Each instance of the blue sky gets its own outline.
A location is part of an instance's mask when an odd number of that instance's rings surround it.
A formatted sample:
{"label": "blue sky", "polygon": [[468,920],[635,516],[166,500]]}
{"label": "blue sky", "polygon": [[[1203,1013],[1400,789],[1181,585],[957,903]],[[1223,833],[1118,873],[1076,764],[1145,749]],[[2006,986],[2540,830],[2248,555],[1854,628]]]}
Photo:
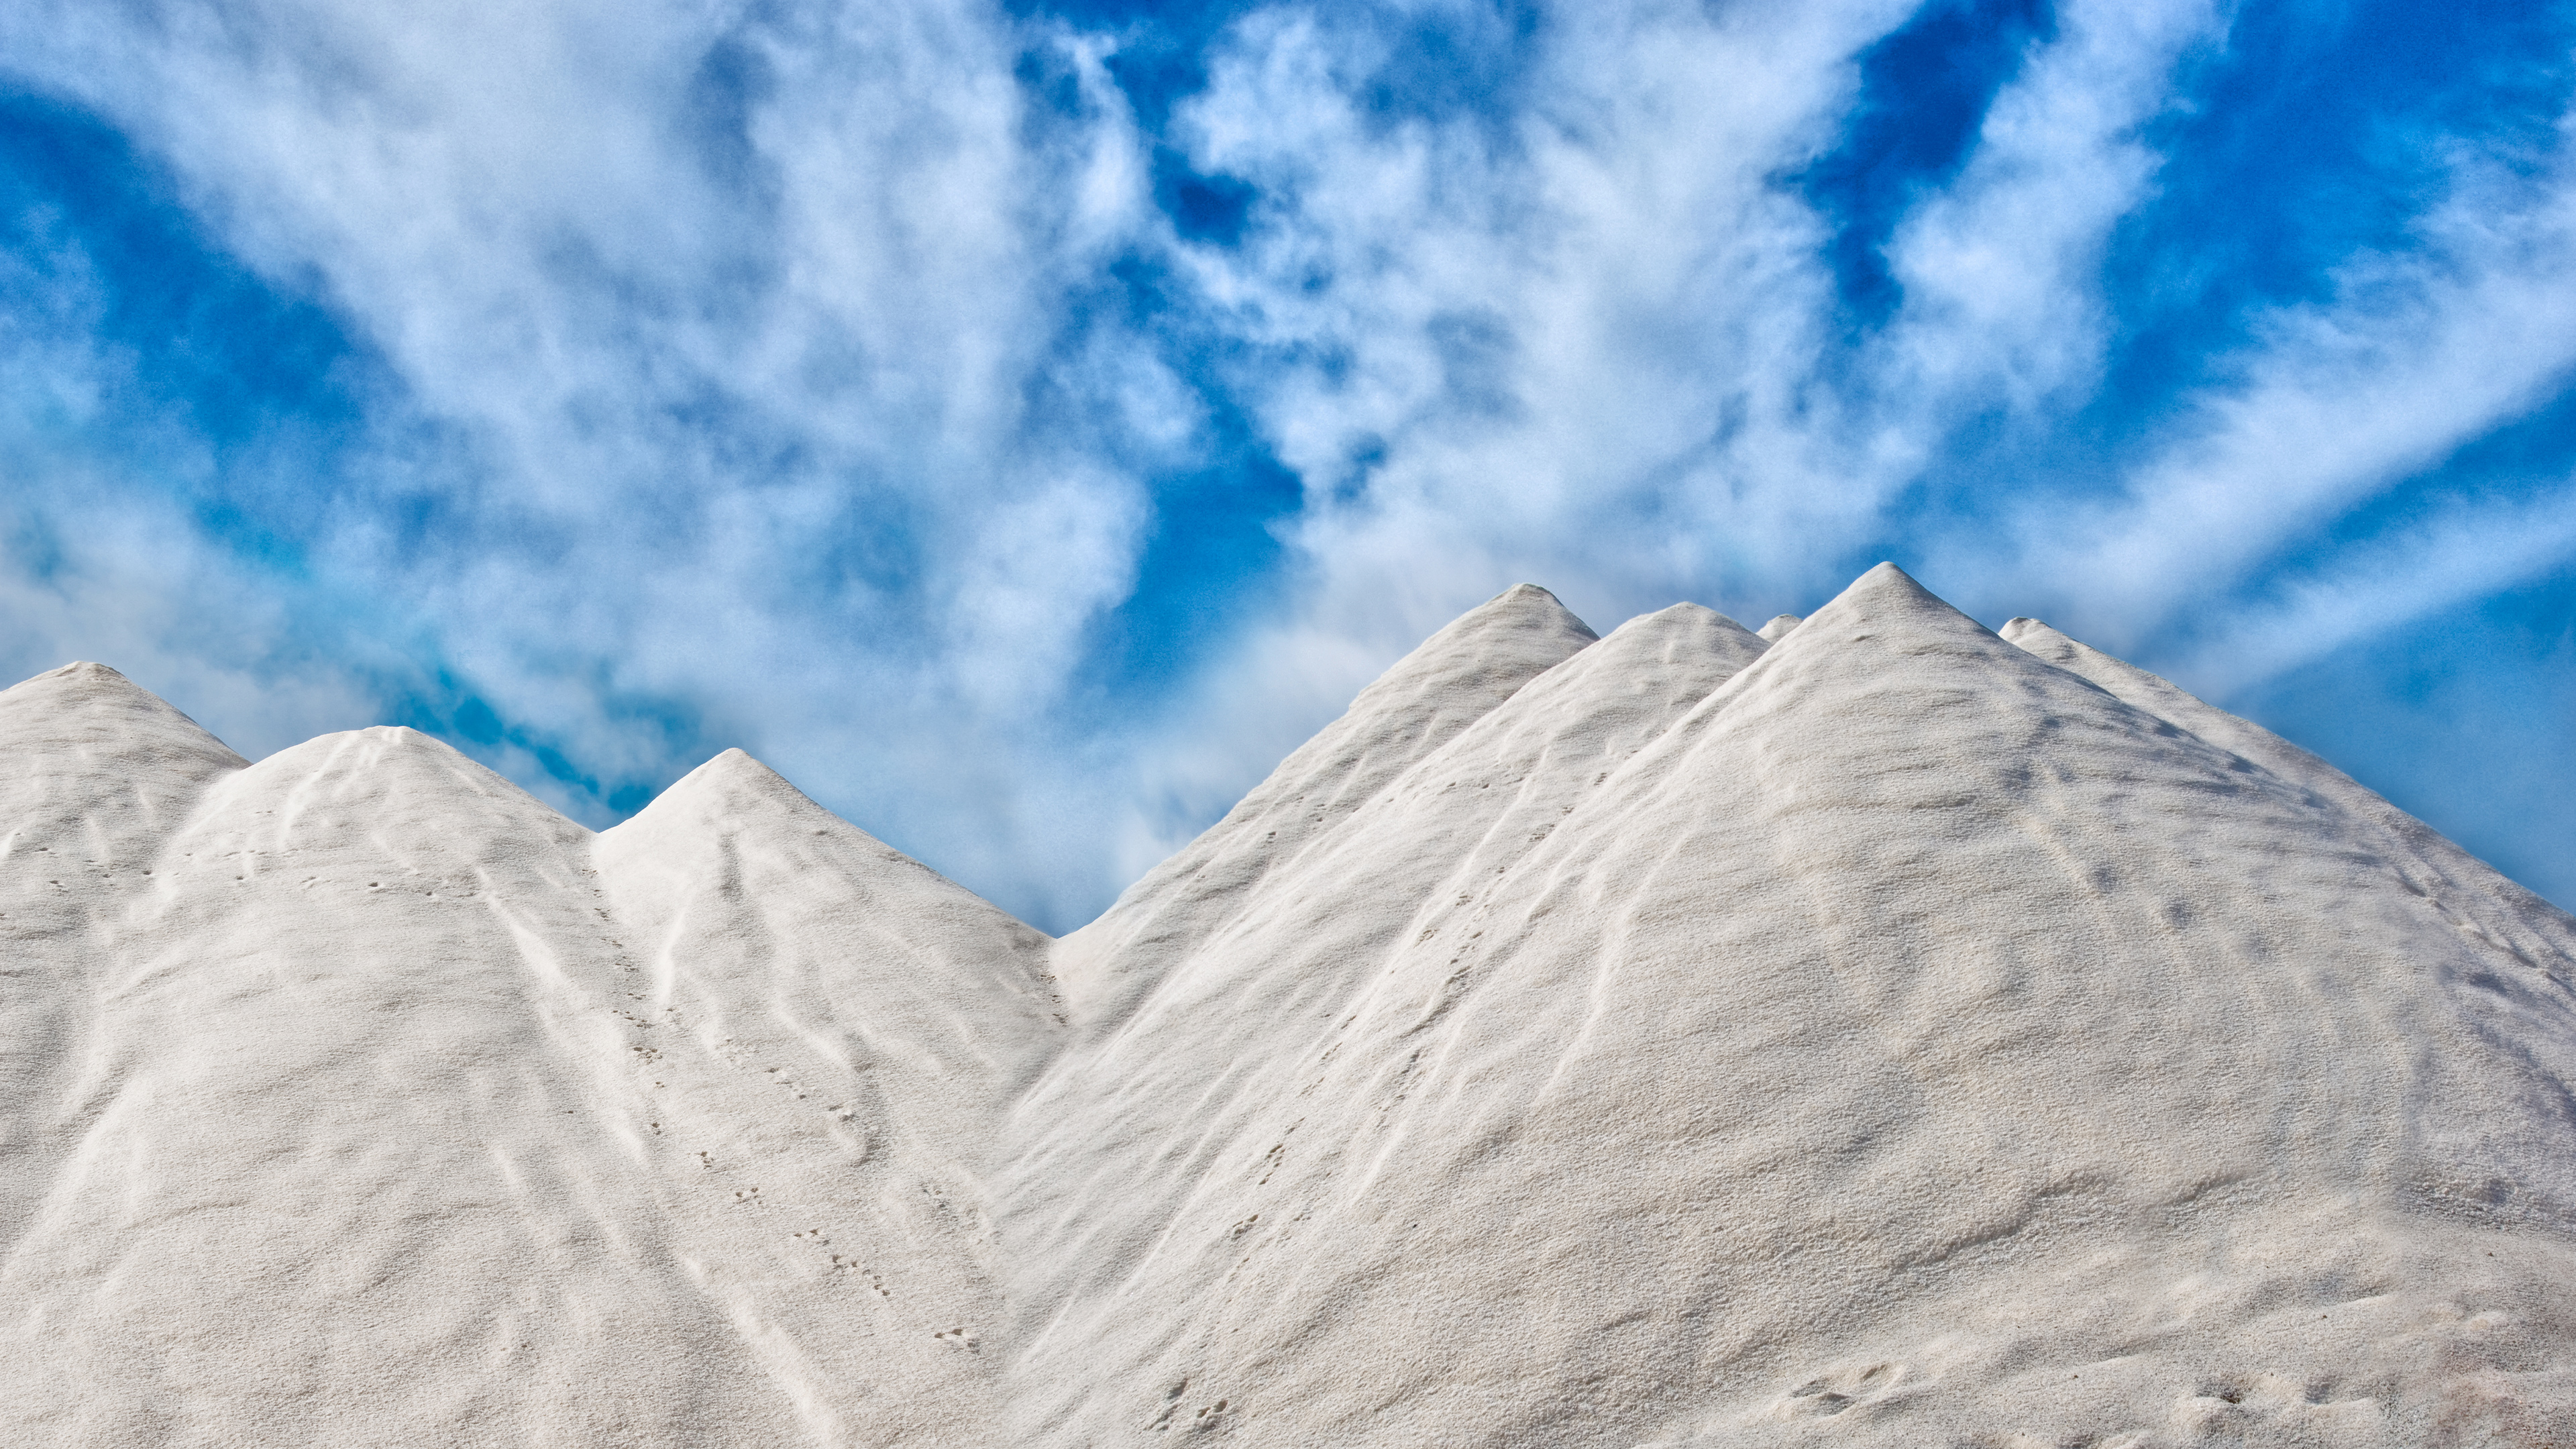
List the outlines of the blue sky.
{"label": "blue sky", "polygon": [[1688,597],[1750,622],[1815,606],[1882,557],[1990,623],[2032,613],[2305,743],[2562,905],[2576,894],[2576,8],[2528,4],[2093,3],[1421,4],[808,3],[373,7],[302,0],[27,1],[0,19],[0,665],[16,678],[79,656],[116,664],[255,756],[327,730],[398,721],[441,734],[591,825],[606,825],[724,746],[744,745],[839,812],[1052,930],[1085,920],[1437,624],[1516,581],[1549,585],[1597,627]]}

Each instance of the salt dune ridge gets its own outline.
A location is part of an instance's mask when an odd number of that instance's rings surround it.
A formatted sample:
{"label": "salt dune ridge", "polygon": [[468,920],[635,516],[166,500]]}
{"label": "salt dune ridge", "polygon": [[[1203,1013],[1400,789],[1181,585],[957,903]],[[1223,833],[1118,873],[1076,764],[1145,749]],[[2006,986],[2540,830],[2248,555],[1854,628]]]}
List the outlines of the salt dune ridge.
{"label": "salt dune ridge", "polygon": [[1445,628],[1095,923],[1053,942],[817,806],[738,750],[711,760],[626,824],[593,836],[437,741],[393,727],[328,736],[251,765],[112,669],[74,664],[0,693],[6,800],[0,894],[0,1444],[17,1445],[1508,1445],[2576,1445],[2576,923],[2312,756],[2029,619],[1992,634],[1882,564],[1813,616],[1749,630],[1688,603],[1596,636],[1540,588],[1516,587]]}

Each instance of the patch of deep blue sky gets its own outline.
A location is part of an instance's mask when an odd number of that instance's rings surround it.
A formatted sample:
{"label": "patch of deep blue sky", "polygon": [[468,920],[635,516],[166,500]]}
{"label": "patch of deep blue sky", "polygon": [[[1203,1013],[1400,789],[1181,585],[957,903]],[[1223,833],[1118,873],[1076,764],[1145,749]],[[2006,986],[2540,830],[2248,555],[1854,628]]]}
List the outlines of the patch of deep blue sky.
{"label": "patch of deep blue sky", "polygon": [[[338,324],[314,301],[277,290],[215,247],[178,203],[170,180],[107,125],[37,97],[0,93],[0,240],[20,294],[7,300],[21,328],[133,361],[130,371],[109,365],[106,426],[86,427],[70,416],[27,416],[35,445],[109,459],[185,500],[202,530],[270,569],[296,573],[304,561],[291,520],[305,503],[297,492],[326,476],[341,442],[363,421],[364,407],[351,375],[361,364]],[[312,467],[292,481],[236,465],[246,455],[271,453],[287,434]]]}
{"label": "patch of deep blue sky", "polygon": [[[1997,476],[2067,491],[2106,484],[2170,422],[2176,401],[2219,378],[2262,309],[2324,298],[2356,251],[2410,249],[2416,220],[2446,182],[2436,138],[2466,137],[2499,156],[2548,151],[2570,86],[2568,10],[2502,1],[2380,3],[2243,5],[2222,48],[2195,56],[2147,140],[2167,158],[2153,200],[2119,226],[2104,266],[2114,323],[2107,384],[2081,414],[2047,433],[1970,423],[1859,565],[1928,529],[1973,525]],[[312,292],[256,275],[209,238],[153,163],[107,125],[36,96],[0,96],[0,240],[14,273],[50,295],[1,300],[34,326],[76,323],[133,364],[107,415],[88,424],[38,418],[45,446],[113,461],[116,473],[180,498],[210,538],[302,590],[306,531],[346,489],[351,450],[400,403],[400,383]],[[2243,702],[2564,899],[2576,896],[2576,858],[2544,830],[2482,829],[2530,798],[2567,798],[2576,781],[2574,577],[2563,571],[2480,602],[2428,634],[2361,641],[2259,689]],[[1112,264],[1069,313],[1059,353],[1071,367],[1089,327],[1146,335],[1198,393],[1206,421],[1197,455],[1152,476],[1157,512],[1134,597],[1099,630],[1088,698],[1105,713],[1182,675],[1274,581],[1282,558],[1274,533],[1302,495],[1247,419],[1266,359],[1221,334],[1165,261],[1140,251]],[[1851,336],[1864,337],[1903,302],[1884,250],[1910,206],[1957,175],[1992,99],[2057,27],[2047,0],[1948,0],[1928,5],[1859,58],[1859,88],[1838,144],[1785,177],[1833,228],[1828,254]],[[1276,204],[1246,178],[1195,172],[1172,130],[1177,106],[1206,86],[1212,59],[1249,6],[1021,0],[1020,13],[1120,35],[1109,69],[1152,143],[1153,197],[1189,246],[1238,247]],[[1330,23],[1382,27],[1381,62],[1359,92],[1375,116],[1479,119],[1504,147],[1547,21],[1531,6],[1454,5],[1389,20],[1354,6],[1325,6]],[[2278,561],[2290,575],[2334,545],[2395,528],[2463,494],[2525,492],[2576,471],[2576,406],[2563,397],[2400,486]],[[316,591],[311,646],[328,651],[373,628],[420,657],[401,694],[414,721],[469,743],[525,749],[557,777],[622,813],[660,781],[599,779],[555,745],[504,719],[401,621],[354,618]],[[750,200],[772,185],[745,137],[769,83],[750,49],[721,44],[704,59],[683,109],[703,167]],[[879,584],[908,576],[902,545],[855,508],[827,563]],[[471,525],[427,494],[391,491],[369,501],[424,547]],[[1034,45],[1021,73],[1036,125],[1080,99]],[[1039,379],[1030,402],[1039,426],[1082,427],[1079,394]],[[687,754],[699,731],[686,711],[636,700],[631,713]]]}
{"label": "patch of deep blue sky", "polygon": [[1980,4],[1931,4],[1859,57],[1859,95],[1848,113],[1841,143],[1789,179],[1837,226],[1827,250],[1842,301],[1857,332],[1886,322],[1903,298],[1884,254],[1898,223],[1915,203],[1957,176],[1995,94],[2019,71],[2028,54],[2054,34],[2054,12],[2044,0],[1993,0]]}
{"label": "patch of deep blue sky", "polygon": [[[371,680],[398,722],[471,745],[519,748],[551,775],[623,815],[649,801],[657,781],[600,781],[553,742],[508,721],[436,657],[435,645],[414,621],[378,609],[341,581],[315,577],[307,556],[311,530],[354,485],[377,404],[400,393],[399,381],[309,292],[276,286],[224,251],[181,203],[174,180],[110,126],[41,96],[0,92],[0,248],[24,290],[3,300],[29,332],[62,332],[108,358],[104,416],[91,421],[23,413],[18,446],[37,449],[55,476],[117,480],[106,485],[155,489],[181,505],[202,536],[263,573],[297,606],[301,647],[329,654]],[[436,547],[460,523],[433,490],[376,490],[366,506],[397,549]],[[657,731],[686,752],[696,733],[684,710],[602,693],[629,727]],[[64,550],[43,534],[45,515],[25,513],[16,554],[43,573],[60,566]]]}

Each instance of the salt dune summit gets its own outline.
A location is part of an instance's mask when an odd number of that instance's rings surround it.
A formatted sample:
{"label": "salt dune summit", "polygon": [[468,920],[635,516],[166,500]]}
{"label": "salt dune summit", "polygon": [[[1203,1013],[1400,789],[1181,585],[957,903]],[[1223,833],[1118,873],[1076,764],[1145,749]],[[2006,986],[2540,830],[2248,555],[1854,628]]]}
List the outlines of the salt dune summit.
{"label": "salt dune summit", "polygon": [[19,1445],[1503,1445],[2576,1445],[2576,924],[2312,756],[2029,619],[1992,634],[1883,565],[1813,616],[1752,631],[1687,603],[1596,636],[1541,589],[1516,587],[1432,637],[1212,828],[1081,931],[1053,942],[821,809],[740,751],[713,759],[628,823],[593,836],[445,746],[402,728],[329,736],[252,765],[111,669],[73,664],[0,693],[7,799],[0,895],[0,1444]]}

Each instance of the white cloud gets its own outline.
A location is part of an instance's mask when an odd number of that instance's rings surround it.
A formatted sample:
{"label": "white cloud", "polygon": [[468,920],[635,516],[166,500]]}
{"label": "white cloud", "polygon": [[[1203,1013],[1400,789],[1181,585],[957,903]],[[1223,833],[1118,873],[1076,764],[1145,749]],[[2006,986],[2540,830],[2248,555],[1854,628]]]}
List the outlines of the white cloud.
{"label": "white cloud", "polygon": [[[913,765],[955,750],[988,762],[991,796],[1063,793],[1041,728],[1089,623],[1128,593],[1146,503],[1135,466],[1171,459],[1199,426],[1197,404],[1141,338],[1076,334],[1067,301],[1145,221],[1142,150],[1093,38],[1017,25],[978,5],[384,7],[169,2],[145,11],[30,5],[0,21],[0,46],[32,80],[108,118],[169,165],[225,243],[290,289],[312,284],[388,364],[406,394],[327,492],[337,508],[311,538],[316,566],[374,589],[511,718],[610,773],[668,769],[664,740],[621,719],[627,707],[694,709],[889,835],[982,866],[988,890],[1096,894],[1106,883],[1075,840],[975,843],[990,821],[945,819],[953,782]],[[1073,114],[1035,113],[1014,71],[1028,52],[1070,80]],[[443,526],[425,532],[386,521],[411,505],[436,510]],[[1072,436],[1031,416],[1038,395],[1083,426]]]}
{"label": "white cloud", "polygon": [[2432,517],[2334,554],[2320,567],[2275,583],[2261,604],[2224,615],[2176,670],[2200,689],[2222,694],[2269,679],[2359,641],[2429,620],[2458,605],[2513,587],[2576,556],[2576,480],[2554,480],[2558,486],[2538,498],[2508,502],[2456,503]]}
{"label": "white cloud", "polygon": [[2030,54],[2025,70],[1991,105],[1960,177],[1912,213],[1890,245],[1890,267],[1905,291],[1904,314],[1889,339],[1882,390],[1931,415],[1922,425],[1937,430],[1949,410],[1984,403],[1989,389],[2014,414],[2088,392],[2096,382],[2107,322],[2100,269],[2111,229],[2145,200],[2163,158],[2145,143],[2141,130],[2173,104],[2170,76],[2185,54],[2222,38],[2224,21],[2210,0],[2149,4],[2116,1],[2058,6],[2056,39]]}
{"label": "white cloud", "polygon": [[[1882,327],[1846,316],[1825,251],[1834,231],[1793,178],[1843,139],[1868,48],[1909,18],[1909,4],[1597,3],[1546,10],[1526,32],[1467,1],[1372,9],[1277,4],[1236,22],[1167,137],[1197,167],[1255,188],[1240,246],[1185,243],[1152,205],[1150,147],[1108,71],[1115,40],[974,2],[359,7],[325,0],[29,1],[0,14],[5,65],[106,118],[172,171],[194,213],[282,289],[323,296],[398,384],[317,487],[300,594],[206,541],[135,476],[23,496],[20,534],[79,541],[53,564],[20,552],[0,591],[27,660],[76,644],[199,690],[257,749],[361,714],[393,665],[324,657],[360,643],[442,663],[522,726],[613,778],[669,772],[666,713],[747,746],[856,820],[1052,925],[1071,924],[1230,799],[1388,660],[1459,610],[1521,578],[1550,585],[1598,626],[1688,596],[1755,620],[1830,592],[1872,541],[1917,521],[1905,491],[1978,426],[2047,434],[2095,399],[2115,335],[2101,264],[2118,226],[2154,200],[2177,68],[2225,39],[2214,0],[2067,4],[1994,100],[1956,174],[1929,186],[1886,243],[1903,304]],[[2353,261],[2329,300],[2272,314],[2105,506],[2054,475],[2000,480],[1933,555],[1977,599],[2055,611],[2114,645],[2199,628],[2195,669],[2236,681],[2527,574],[2565,553],[2548,499],[2337,549],[2276,577],[2281,551],[2557,388],[2576,356],[2576,193],[2552,161],[2530,179],[2471,159],[2415,251]],[[1305,485],[1270,610],[1173,696],[1091,700],[1081,666],[1100,622],[1137,588],[1156,474],[1202,461],[1216,424],[1206,390],[1222,391]],[[179,424],[137,403],[71,256],[0,310],[12,441],[99,428],[155,427],[160,465],[201,481],[217,468]],[[1131,317],[1112,266],[1170,270],[1163,314]],[[1417,27],[1448,27],[1461,48],[1435,63],[1405,48]],[[1484,77],[1480,95],[1419,98],[1440,68]],[[370,616],[325,628],[303,615],[352,596]],[[2248,595],[2233,629],[2210,623],[2200,601]]]}

